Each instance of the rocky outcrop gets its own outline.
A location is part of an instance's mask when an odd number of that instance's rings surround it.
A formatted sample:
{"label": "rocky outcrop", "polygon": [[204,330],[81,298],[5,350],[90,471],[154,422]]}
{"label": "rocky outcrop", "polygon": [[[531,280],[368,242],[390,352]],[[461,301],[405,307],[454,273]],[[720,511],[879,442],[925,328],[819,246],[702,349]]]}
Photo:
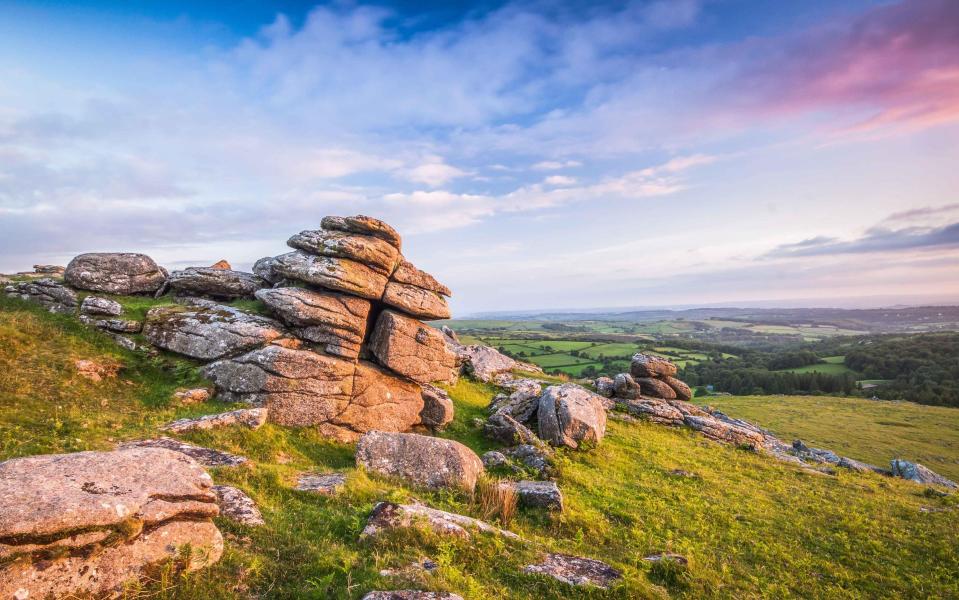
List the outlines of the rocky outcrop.
{"label": "rocky outcrop", "polygon": [[237,410],[194,418],[186,418],[173,421],[160,429],[174,433],[183,433],[192,431],[209,430],[216,428],[237,425],[242,425],[254,430],[259,428],[267,421],[267,410],[263,408],[250,408]]}
{"label": "rocky outcrop", "polygon": [[419,385],[397,377],[389,372],[373,364],[362,362],[356,366],[353,387],[352,399],[346,408],[332,419],[332,423],[360,433],[376,430],[392,432],[402,432],[411,430],[414,426],[422,423],[422,414],[424,407],[423,390]]}
{"label": "rocky outcrop", "polygon": [[445,344],[442,333],[414,319],[387,309],[381,313],[374,328],[370,341],[370,349],[379,362],[393,371],[420,383],[428,383],[436,381],[453,381],[456,356]]}
{"label": "rocky outcrop", "polygon": [[598,444],[606,433],[606,413],[601,397],[575,384],[565,384],[558,386],[549,386],[540,397],[537,412],[540,438],[555,446],[566,446],[577,449],[583,442]]}
{"label": "rocky outcrop", "polygon": [[65,282],[75,288],[118,295],[151,294],[157,291],[167,279],[167,273],[146,255],[133,253],[90,253],[77,256],[67,265],[64,274]]}
{"label": "rocky outcrop", "polygon": [[379,300],[382,296],[388,280],[387,276],[359,262],[342,258],[312,255],[301,250],[277,256],[272,266],[274,272],[288,278],[319,286],[330,290],[342,292],[373,300]]}
{"label": "rocky outcrop", "polygon": [[116,301],[92,295],[85,297],[80,306],[80,313],[86,315],[119,316],[123,311],[122,306]]}
{"label": "rocky outcrop", "polygon": [[73,290],[52,279],[42,278],[33,281],[12,283],[6,286],[4,290],[7,296],[38,303],[53,313],[72,314],[76,310],[78,303],[78,296]]}
{"label": "rocky outcrop", "polygon": [[472,536],[471,531],[477,531],[519,541],[520,537],[511,532],[494,527],[483,521],[469,517],[436,509],[420,504],[398,504],[390,502],[380,502],[375,505],[361,534],[361,539],[375,538],[383,534],[397,530],[418,527],[424,527],[440,535],[468,539]]}
{"label": "rocky outcrop", "polygon": [[431,488],[451,487],[472,492],[478,477],[484,470],[482,462],[474,452],[462,444],[451,440],[407,433],[390,433],[374,431],[366,434],[360,439],[356,449],[356,464],[379,474],[402,478],[415,484]]}
{"label": "rocky outcrop", "polygon": [[419,318],[427,320],[447,319],[452,315],[445,299],[433,292],[416,286],[390,281],[385,288],[383,296],[383,302],[388,305],[394,307]]}
{"label": "rocky outcrop", "polygon": [[282,325],[274,321],[225,306],[189,309],[181,306],[162,306],[151,309],[147,314],[143,329],[144,336],[155,346],[194,358],[205,360],[212,360],[246,351],[268,343],[283,335]]}
{"label": "rocky outcrop", "polygon": [[170,274],[167,282],[174,292],[186,295],[196,295],[224,299],[245,298],[252,297],[255,292],[266,285],[266,281],[251,273],[231,270],[227,268],[207,267],[191,267],[184,270],[174,271]]}
{"label": "rocky outcrop", "polygon": [[593,586],[605,589],[617,583],[622,577],[622,573],[603,562],[597,560],[569,555],[552,553],[546,555],[545,559],[540,563],[525,567],[523,572],[546,575],[567,584],[577,586]]}
{"label": "rocky outcrop", "polygon": [[86,452],[13,459],[0,463],[0,598],[60,598],[81,595],[117,595],[123,585],[142,576],[151,566],[178,556],[182,547],[191,546],[187,568],[191,571],[218,561],[223,549],[223,539],[211,519],[219,513],[210,477],[199,464],[184,455],[167,450],[143,448],[109,452]]}
{"label": "rocky outcrop", "polygon": [[371,307],[370,301],[349,295],[291,287],[258,290],[255,297],[263,302],[280,320],[293,328],[296,335],[305,340],[324,345],[324,350],[330,354],[354,359],[359,356],[361,345],[366,335],[367,323]]}
{"label": "rocky outcrop", "polygon": [[959,489],[959,485],[952,481],[940,475],[920,464],[894,458],[891,462],[891,467],[892,475],[898,477],[919,483],[929,485],[935,485],[953,489]]}
{"label": "rocky outcrop", "polygon": [[320,229],[322,230],[304,231],[290,238],[287,243],[291,247],[316,255],[349,259],[366,265],[387,276],[391,275],[396,268],[400,257],[398,248],[389,242],[375,236],[332,230]]}
{"label": "rocky outcrop", "polygon": [[283,277],[273,270],[273,265],[276,258],[269,256],[257,260],[252,267],[252,271],[254,275],[262,279],[272,285],[277,284]]}

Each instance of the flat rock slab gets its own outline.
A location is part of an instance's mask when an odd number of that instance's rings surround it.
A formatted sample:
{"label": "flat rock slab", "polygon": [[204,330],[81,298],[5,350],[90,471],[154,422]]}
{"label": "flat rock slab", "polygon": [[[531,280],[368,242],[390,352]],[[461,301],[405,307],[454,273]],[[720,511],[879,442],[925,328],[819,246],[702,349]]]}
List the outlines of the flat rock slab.
{"label": "flat rock slab", "polygon": [[346,483],[346,473],[304,473],[299,476],[295,490],[313,492],[328,496],[336,495]]}
{"label": "flat rock slab", "polygon": [[412,285],[391,281],[385,287],[382,299],[384,303],[399,309],[418,318],[428,320],[447,319],[452,315],[446,300],[435,292]]}
{"label": "flat rock slab", "polygon": [[380,502],[375,506],[361,535],[361,539],[375,537],[389,531],[423,526],[441,535],[469,539],[471,535],[470,531],[474,530],[515,540],[521,540],[519,536],[511,532],[497,528],[483,521],[470,517],[436,509],[420,504],[397,504],[389,502]]}
{"label": "flat rock slab", "polygon": [[80,306],[80,310],[81,314],[93,315],[118,316],[122,313],[122,306],[116,301],[92,295],[85,297]]}
{"label": "flat rock slab", "polygon": [[410,433],[392,433],[373,431],[363,435],[357,444],[356,453],[356,464],[379,474],[398,477],[419,485],[431,488],[450,487],[473,491],[478,477],[484,470],[482,461],[471,449],[456,441]]}
{"label": "flat rock slab", "polygon": [[464,600],[460,595],[447,592],[436,592],[412,590],[396,590],[394,591],[372,591],[363,596],[361,600]]}
{"label": "flat rock slab", "polygon": [[78,318],[82,323],[108,332],[119,333],[139,333],[142,329],[142,323],[136,320],[109,318],[99,318],[87,315],[82,315]]}
{"label": "flat rock slab", "polygon": [[220,509],[220,515],[241,524],[251,526],[260,526],[266,524],[256,504],[246,493],[235,487],[224,485],[217,485],[212,488],[217,497],[217,503]]}
{"label": "flat rock slab", "polygon": [[207,415],[195,418],[187,418],[176,420],[161,428],[164,431],[175,433],[182,433],[190,431],[206,430],[233,425],[243,425],[252,429],[258,429],[267,421],[268,411],[264,408],[253,408],[249,409],[241,409],[217,414]]}
{"label": "flat rock slab", "polygon": [[342,292],[373,300],[379,300],[382,296],[388,280],[388,276],[362,263],[343,258],[326,256],[316,256],[300,250],[277,256],[272,264],[273,271],[284,277],[323,287],[329,290]]}
{"label": "flat rock slab", "polygon": [[303,231],[291,237],[287,242],[287,246],[316,255],[344,258],[362,263],[388,276],[396,269],[400,257],[398,248],[386,240],[374,236],[334,230],[319,229]]}
{"label": "flat rock slab", "polygon": [[6,295],[24,300],[38,303],[54,313],[71,314],[75,311],[78,304],[78,296],[73,290],[52,279],[42,278],[34,281],[13,283],[5,287]]}
{"label": "flat rock slab", "polygon": [[167,281],[168,285],[176,292],[186,295],[194,294],[219,298],[245,298],[252,297],[256,290],[264,287],[267,282],[252,273],[232,270],[228,268],[206,267],[192,267],[171,273]]}
{"label": "flat rock slab", "polygon": [[163,286],[167,278],[167,273],[148,256],[134,253],[87,253],[75,257],[67,266],[64,273],[64,281],[75,288],[118,295],[151,294]]}
{"label": "flat rock slab", "polygon": [[119,445],[117,449],[140,448],[162,448],[183,454],[195,460],[202,465],[208,467],[237,466],[248,461],[246,457],[240,456],[217,450],[194,445],[167,437],[161,437],[156,439],[140,440],[126,442]]}
{"label": "flat rock slab", "polygon": [[543,562],[525,567],[523,572],[548,575],[559,581],[576,586],[594,586],[606,589],[622,579],[622,573],[603,562],[598,560],[563,554],[552,554],[547,554]]}
{"label": "flat rock slab", "polygon": [[321,227],[327,230],[368,235],[382,239],[388,242],[401,251],[401,237],[392,226],[378,219],[362,215],[346,217],[332,216],[324,217],[321,222]]}
{"label": "flat rock slab", "polygon": [[282,325],[275,321],[225,306],[209,306],[190,309],[178,306],[162,306],[151,309],[147,314],[143,330],[144,335],[154,346],[201,360],[212,360],[239,353],[267,344],[283,335]]}

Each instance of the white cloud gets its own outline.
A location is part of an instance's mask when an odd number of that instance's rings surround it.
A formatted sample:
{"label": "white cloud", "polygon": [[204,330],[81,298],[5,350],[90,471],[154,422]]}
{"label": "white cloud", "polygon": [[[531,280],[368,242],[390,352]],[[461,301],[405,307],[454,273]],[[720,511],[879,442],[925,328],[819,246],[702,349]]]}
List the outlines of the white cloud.
{"label": "white cloud", "polygon": [[469,175],[471,173],[445,163],[441,157],[429,157],[429,158],[421,164],[403,172],[403,176],[412,182],[424,184],[434,188],[442,186],[455,179]]}
{"label": "white cloud", "polygon": [[536,163],[530,169],[543,171],[554,170],[559,170],[567,168],[573,168],[582,166],[581,161],[571,160],[565,161],[544,161]]}
{"label": "white cloud", "polygon": [[577,183],[577,179],[571,176],[559,175],[547,176],[543,181],[544,185],[555,186],[569,186]]}

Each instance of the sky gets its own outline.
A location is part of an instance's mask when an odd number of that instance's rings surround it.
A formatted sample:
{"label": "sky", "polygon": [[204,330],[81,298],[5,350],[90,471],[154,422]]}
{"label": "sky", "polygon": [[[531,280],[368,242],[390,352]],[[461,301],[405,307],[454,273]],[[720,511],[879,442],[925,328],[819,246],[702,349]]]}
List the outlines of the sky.
{"label": "sky", "polygon": [[367,214],[390,222],[403,234],[405,256],[452,288],[454,316],[490,311],[660,306],[755,305],[865,306],[959,301],[959,3],[954,0],[756,2],[744,0],[685,0],[626,2],[450,2],[336,3],[274,2],[191,3],[178,1],[74,2],[0,2],[0,273],[28,269],[35,263],[64,263],[83,251],[139,251],[173,270],[226,259],[244,270],[262,256],[281,254],[290,235],[318,227],[323,215]]}

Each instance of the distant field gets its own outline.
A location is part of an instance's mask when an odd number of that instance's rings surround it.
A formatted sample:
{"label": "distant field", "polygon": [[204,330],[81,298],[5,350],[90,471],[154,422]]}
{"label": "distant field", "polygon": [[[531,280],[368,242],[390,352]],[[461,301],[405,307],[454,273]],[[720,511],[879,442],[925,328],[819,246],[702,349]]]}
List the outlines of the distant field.
{"label": "distant field", "polygon": [[831,449],[842,455],[887,467],[892,458],[898,457],[919,462],[951,479],[959,480],[959,409],[921,405],[908,402],[895,402],[848,398],[801,396],[749,396],[745,397],[716,397],[707,399],[710,404],[732,416],[753,421],[771,430],[787,442],[797,438],[813,446]]}
{"label": "distant field", "polygon": [[782,372],[799,373],[807,373],[816,372],[829,375],[842,375],[847,373],[855,375],[855,371],[851,370],[843,364],[830,363],[826,363],[810,365],[783,370]]}

